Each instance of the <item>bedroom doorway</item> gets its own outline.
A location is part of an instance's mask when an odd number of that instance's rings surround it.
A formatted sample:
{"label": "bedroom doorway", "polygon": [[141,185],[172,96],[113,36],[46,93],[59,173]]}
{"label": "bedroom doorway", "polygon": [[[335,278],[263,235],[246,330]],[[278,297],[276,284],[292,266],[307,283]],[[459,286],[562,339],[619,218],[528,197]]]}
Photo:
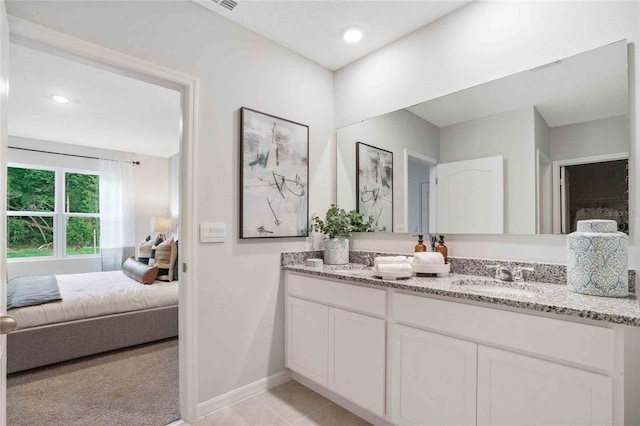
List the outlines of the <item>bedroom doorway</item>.
{"label": "bedroom doorway", "polygon": [[[172,225],[163,224],[163,219],[171,214],[153,216],[155,222],[151,230],[155,233],[148,236],[156,242],[157,233],[179,231],[178,260],[173,268],[160,268],[164,275],[180,272],[180,281],[178,301],[180,321],[179,358],[179,386],[176,390],[179,394],[180,414],[183,419],[195,418],[196,405],[195,394],[195,354],[193,350],[195,338],[193,325],[195,321],[193,309],[195,302],[195,291],[194,287],[196,267],[188,261],[194,257],[195,213],[193,195],[195,144],[194,133],[195,97],[197,81],[191,77],[60,33],[23,21],[11,19],[12,42],[17,46],[68,59],[121,75],[175,91],[179,94],[179,108],[177,120],[180,124],[178,140],[179,156],[170,161],[167,168],[173,170],[177,181],[173,183],[180,195],[173,198],[171,207],[179,206],[180,218]],[[55,170],[37,169],[44,172],[53,172],[54,191],[60,191],[60,207],[68,215],[59,219],[48,213],[39,216],[53,218],[40,227],[56,229],[55,224],[59,222],[69,224],[72,215],[67,206],[73,204],[72,196],[64,192],[68,187],[67,183],[75,178],[74,172],[82,178],[85,174],[55,166]],[[68,250],[68,246],[52,243],[52,250]],[[22,153],[46,150],[22,146]],[[80,212],[86,221],[91,213]],[[53,155],[51,151],[47,153],[40,152],[36,155]],[[131,412],[131,420],[136,419],[136,412]],[[99,244],[94,241],[93,246],[94,253]],[[49,100],[57,101],[53,98],[54,94],[48,94]],[[91,250],[93,244],[87,243],[87,250]],[[128,327],[124,326],[119,329],[121,333]],[[69,240],[68,228],[64,235]],[[105,356],[118,356],[117,352]],[[117,358],[108,361],[118,363]],[[149,353],[140,353],[141,358]],[[44,243],[43,251],[48,249]],[[2,417],[7,411],[2,410]],[[162,242],[158,241],[158,248]],[[22,170],[26,168],[15,167]]]}

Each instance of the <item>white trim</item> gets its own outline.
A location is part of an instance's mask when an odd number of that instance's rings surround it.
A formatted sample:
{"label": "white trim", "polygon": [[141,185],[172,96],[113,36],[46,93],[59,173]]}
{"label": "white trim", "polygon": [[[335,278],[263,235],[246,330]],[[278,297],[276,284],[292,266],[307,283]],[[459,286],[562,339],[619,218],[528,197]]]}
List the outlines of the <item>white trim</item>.
{"label": "white trim", "polygon": [[181,233],[180,256],[181,262],[188,265],[188,272],[181,275],[179,302],[179,321],[180,327],[179,358],[180,407],[182,417],[188,421],[196,418],[198,377],[197,372],[197,262],[197,238],[196,161],[197,157],[196,120],[198,109],[197,95],[199,83],[196,77],[101,46],[33,23],[10,16],[9,21],[12,42],[48,52],[53,53],[137,79],[181,92],[182,136],[180,149],[181,159],[181,206],[180,225]]}
{"label": "white trim", "polygon": [[392,424],[387,420],[355,404],[343,397],[331,391],[311,380],[295,372],[292,375],[293,380],[318,393],[336,404],[376,426],[391,426]]}
{"label": "white trim", "polygon": [[562,203],[560,187],[560,167],[587,164],[630,159],[629,152],[621,152],[619,153],[608,154],[602,155],[576,158],[572,159],[558,160],[553,161],[552,166],[553,179],[552,183],[553,187],[553,230],[554,234],[561,234],[562,214],[561,203]]}
{"label": "white trim", "polygon": [[[408,149],[404,149],[403,157],[404,161],[404,174],[403,178],[404,198],[404,230],[393,229],[392,232],[412,232],[408,230],[409,203],[408,196],[409,187],[408,189],[408,168],[409,156],[425,163],[432,167],[438,164],[438,160],[434,158]],[[430,216],[429,226],[431,227],[431,214]],[[424,230],[423,230],[424,235],[429,232]]]}
{"label": "white trim", "polygon": [[189,426],[189,423],[188,423],[183,420],[177,420],[165,426]]}
{"label": "white trim", "polygon": [[[540,159],[544,160],[548,163],[550,163],[553,168],[553,164],[549,156],[539,149],[536,149],[535,177],[536,181],[535,182],[536,191],[535,195],[536,217],[536,233],[541,235],[540,199]],[[553,203],[553,194],[552,196],[552,205]],[[553,181],[552,183],[552,189],[553,187]]]}
{"label": "white trim", "polygon": [[217,411],[244,400],[275,387],[290,381],[293,373],[289,370],[283,370],[283,371],[244,386],[204,402],[198,404],[197,409],[197,415],[198,419],[211,414]]}

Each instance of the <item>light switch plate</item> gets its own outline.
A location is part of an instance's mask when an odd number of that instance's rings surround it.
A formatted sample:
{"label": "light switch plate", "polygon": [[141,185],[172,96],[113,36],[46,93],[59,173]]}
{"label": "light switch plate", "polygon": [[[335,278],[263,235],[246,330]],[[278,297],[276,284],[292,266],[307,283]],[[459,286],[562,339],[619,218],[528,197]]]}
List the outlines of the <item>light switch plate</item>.
{"label": "light switch plate", "polygon": [[221,243],[225,242],[226,238],[226,223],[200,223],[200,243]]}

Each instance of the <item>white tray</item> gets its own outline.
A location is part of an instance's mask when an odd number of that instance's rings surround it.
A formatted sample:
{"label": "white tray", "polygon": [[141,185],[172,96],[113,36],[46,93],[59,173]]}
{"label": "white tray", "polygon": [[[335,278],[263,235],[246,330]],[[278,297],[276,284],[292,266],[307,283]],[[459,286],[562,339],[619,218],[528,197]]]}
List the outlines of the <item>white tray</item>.
{"label": "white tray", "polygon": [[379,272],[374,270],[372,274],[373,274],[374,277],[377,277],[388,280],[393,280],[401,278],[408,278],[412,277],[413,273],[413,272],[409,271],[405,272]]}
{"label": "white tray", "polygon": [[439,265],[435,264],[431,265],[415,264],[412,265],[413,272],[417,273],[428,274],[437,274],[438,277],[445,277],[449,275],[450,269],[450,263],[440,264]]}

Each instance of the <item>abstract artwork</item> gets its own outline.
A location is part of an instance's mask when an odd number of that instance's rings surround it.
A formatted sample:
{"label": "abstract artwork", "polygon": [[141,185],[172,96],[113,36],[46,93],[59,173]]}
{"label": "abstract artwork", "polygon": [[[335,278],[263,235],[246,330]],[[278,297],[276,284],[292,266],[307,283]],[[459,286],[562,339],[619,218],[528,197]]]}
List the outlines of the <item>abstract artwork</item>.
{"label": "abstract artwork", "polygon": [[373,217],[376,231],[393,232],[393,153],[360,142],[356,142],[356,167],[357,211],[366,218]]}
{"label": "abstract artwork", "polygon": [[240,238],[304,237],[308,235],[309,126],[304,125],[243,107],[241,113],[240,232]]}

